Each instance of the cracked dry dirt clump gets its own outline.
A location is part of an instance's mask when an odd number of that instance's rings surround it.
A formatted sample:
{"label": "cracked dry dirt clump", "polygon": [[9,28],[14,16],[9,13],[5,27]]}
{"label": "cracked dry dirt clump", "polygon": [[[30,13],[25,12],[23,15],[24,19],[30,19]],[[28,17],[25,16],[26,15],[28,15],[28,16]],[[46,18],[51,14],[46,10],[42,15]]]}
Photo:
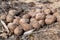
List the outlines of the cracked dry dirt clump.
{"label": "cracked dry dirt clump", "polygon": [[0,0],[0,39],[3,40],[60,40],[60,0]]}

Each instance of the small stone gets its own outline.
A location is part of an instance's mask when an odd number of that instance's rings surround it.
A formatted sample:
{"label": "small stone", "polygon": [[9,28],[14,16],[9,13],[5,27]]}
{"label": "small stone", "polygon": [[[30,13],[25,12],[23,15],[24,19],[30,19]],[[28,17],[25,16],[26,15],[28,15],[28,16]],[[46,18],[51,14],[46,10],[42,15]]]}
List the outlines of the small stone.
{"label": "small stone", "polygon": [[51,12],[51,10],[49,9],[45,9],[44,12],[46,14],[50,14]]}
{"label": "small stone", "polygon": [[33,28],[38,29],[40,28],[40,25],[38,21],[36,20],[33,21],[33,20],[29,23],[31,24]]}
{"label": "small stone", "polygon": [[15,16],[13,15],[17,14],[17,11],[12,9],[13,10],[9,10],[9,15]]}
{"label": "small stone", "polygon": [[36,13],[36,18],[37,20],[41,20],[45,18],[45,15],[42,13],[38,13],[37,15]]}
{"label": "small stone", "polygon": [[42,27],[44,24],[44,20],[39,20],[39,23]]}
{"label": "small stone", "polygon": [[33,29],[32,28],[32,26],[30,24],[24,23],[22,25],[23,30],[26,31]]}
{"label": "small stone", "polygon": [[13,22],[15,24],[19,25],[19,23],[20,17],[18,17],[14,19]]}
{"label": "small stone", "polygon": [[14,33],[16,35],[20,35],[24,32],[23,31],[19,26],[15,28]]}
{"label": "small stone", "polygon": [[3,20],[7,19],[6,18],[6,15],[4,14],[3,16],[2,14],[0,18]]}
{"label": "small stone", "polygon": [[28,18],[32,17],[28,14],[25,14],[25,16],[24,14],[22,18],[30,19]]}
{"label": "small stone", "polygon": [[9,15],[7,15],[6,20],[8,22],[12,22],[14,18],[13,16]]}
{"label": "small stone", "polygon": [[28,23],[29,21],[29,19],[22,18],[22,20],[21,18],[19,22],[20,24],[24,23]]}
{"label": "small stone", "polygon": [[55,16],[51,15],[47,15],[45,21],[46,24],[51,24],[56,20]]}
{"label": "small stone", "polygon": [[16,24],[12,23],[8,23],[8,27],[11,33],[13,33],[14,29],[18,26]]}

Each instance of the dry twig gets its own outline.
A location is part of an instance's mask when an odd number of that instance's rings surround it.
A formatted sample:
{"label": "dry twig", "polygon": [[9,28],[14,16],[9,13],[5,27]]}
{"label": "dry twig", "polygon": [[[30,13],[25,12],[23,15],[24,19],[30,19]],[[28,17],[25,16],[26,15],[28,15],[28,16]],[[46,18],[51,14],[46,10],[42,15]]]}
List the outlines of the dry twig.
{"label": "dry twig", "polygon": [[4,21],[1,20],[1,22],[8,33],[9,33],[9,30]]}

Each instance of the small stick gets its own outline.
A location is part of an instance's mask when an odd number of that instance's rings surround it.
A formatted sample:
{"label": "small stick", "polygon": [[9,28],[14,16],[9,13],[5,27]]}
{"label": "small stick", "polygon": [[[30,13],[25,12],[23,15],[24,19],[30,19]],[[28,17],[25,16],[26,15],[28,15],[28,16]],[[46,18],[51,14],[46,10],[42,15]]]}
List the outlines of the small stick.
{"label": "small stick", "polygon": [[30,30],[26,32],[22,35],[22,39],[27,40],[26,37],[27,36],[31,34],[32,34],[35,29],[31,29],[33,30]]}
{"label": "small stick", "polygon": [[33,30],[30,30],[26,32],[25,31],[23,35],[28,35],[32,34],[32,32],[36,29],[31,29]]}
{"label": "small stick", "polygon": [[1,20],[1,22],[8,33],[9,33],[9,29],[8,28],[4,22],[4,21]]}

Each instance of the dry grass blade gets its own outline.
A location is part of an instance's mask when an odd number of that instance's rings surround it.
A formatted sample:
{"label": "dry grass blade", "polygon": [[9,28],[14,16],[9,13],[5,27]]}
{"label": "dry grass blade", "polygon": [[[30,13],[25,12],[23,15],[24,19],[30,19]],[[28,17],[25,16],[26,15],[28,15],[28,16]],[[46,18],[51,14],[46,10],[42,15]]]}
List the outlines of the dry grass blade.
{"label": "dry grass blade", "polygon": [[4,22],[4,21],[1,20],[1,22],[8,33],[9,33],[9,29],[8,28]]}

